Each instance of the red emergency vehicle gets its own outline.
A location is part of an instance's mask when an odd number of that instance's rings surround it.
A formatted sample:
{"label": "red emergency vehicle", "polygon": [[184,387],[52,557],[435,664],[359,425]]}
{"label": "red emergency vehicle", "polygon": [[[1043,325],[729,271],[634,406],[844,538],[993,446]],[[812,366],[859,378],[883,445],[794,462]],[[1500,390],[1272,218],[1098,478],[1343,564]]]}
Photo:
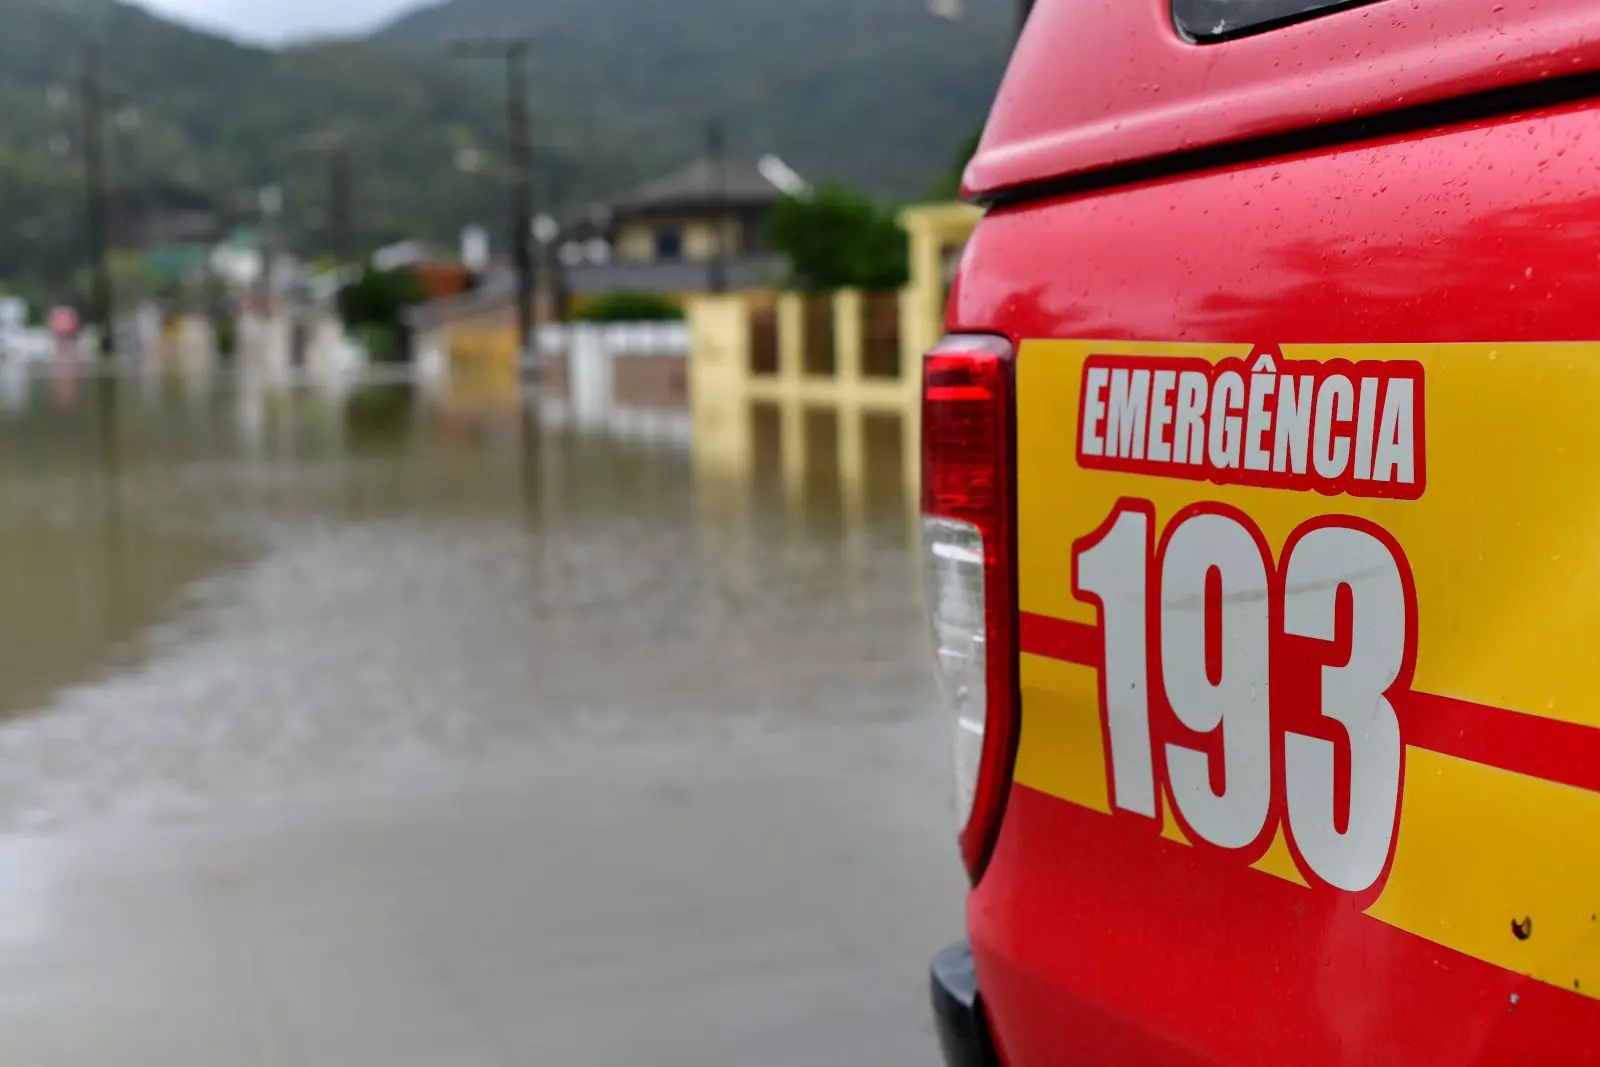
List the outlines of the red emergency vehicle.
{"label": "red emergency vehicle", "polygon": [[1038,0],[966,177],[966,194],[988,208],[964,253],[947,310],[946,338],[924,361],[924,549],[938,672],[957,746],[962,854],[971,875],[966,940],[935,959],[932,991],[950,1064],[1199,1065],[1578,1064],[1600,1062],[1600,96],[1600,3],[1587,0]]}

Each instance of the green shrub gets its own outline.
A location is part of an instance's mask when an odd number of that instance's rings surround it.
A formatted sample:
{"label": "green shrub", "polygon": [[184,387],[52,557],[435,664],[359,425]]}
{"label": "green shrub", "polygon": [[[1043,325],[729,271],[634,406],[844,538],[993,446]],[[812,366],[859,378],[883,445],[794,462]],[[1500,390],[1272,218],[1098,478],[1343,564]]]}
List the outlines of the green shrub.
{"label": "green shrub", "polygon": [[681,306],[671,298],[654,293],[620,290],[604,294],[580,309],[573,317],[579,321],[608,322],[671,321],[684,318]]}

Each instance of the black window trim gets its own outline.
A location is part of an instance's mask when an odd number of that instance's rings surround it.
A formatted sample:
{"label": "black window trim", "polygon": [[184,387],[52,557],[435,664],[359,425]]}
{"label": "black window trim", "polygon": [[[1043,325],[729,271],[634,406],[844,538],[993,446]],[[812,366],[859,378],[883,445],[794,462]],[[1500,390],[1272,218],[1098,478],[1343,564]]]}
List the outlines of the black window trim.
{"label": "black window trim", "polygon": [[1180,36],[1191,43],[1202,44],[1217,43],[1264,32],[1336,12],[1376,2],[1378,0],[1172,0],[1171,8],[1174,25]]}

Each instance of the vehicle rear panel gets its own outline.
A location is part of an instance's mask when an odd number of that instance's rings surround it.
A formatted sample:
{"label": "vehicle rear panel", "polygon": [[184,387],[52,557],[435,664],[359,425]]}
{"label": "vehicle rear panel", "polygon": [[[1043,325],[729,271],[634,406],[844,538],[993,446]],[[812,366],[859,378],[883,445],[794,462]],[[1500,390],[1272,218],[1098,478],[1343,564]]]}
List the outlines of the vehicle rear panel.
{"label": "vehicle rear panel", "polygon": [[[1291,6],[1321,9],[1310,19],[1217,43],[1193,44],[1175,32],[1174,5],[1195,0],[1037,0],[1007,71],[980,145],[964,177],[968,193],[985,199],[1020,187],[1247,141],[1390,115],[1398,110],[1457,103],[1471,97],[1560,80],[1570,82],[1600,70],[1600,7],[1588,0],[1347,0],[1361,6],[1333,11],[1319,0]],[[1213,0],[1245,13],[1283,0]]]}
{"label": "vehicle rear panel", "polygon": [[[992,211],[969,244],[949,315],[951,331],[1001,332],[1017,343],[1018,566],[1022,715],[1015,779],[993,859],[969,900],[969,930],[986,1008],[1006,1062],[1300,1064],[1600,1062],[1600,595],[1600,110],[1578,104]],[[1154,543],[1199,507],[1258,531],[1269,574],[1308,530],[1331,523],[1373,532],[1407,569],[1408,660],[1387,692],[1404,748],[1390,853],[1370,886],[1336,889],[1307,864],[1284,811],[1284,729],[1293,728],[1276,651],[1272,668],[1273,804],[1264,832],[1241,848],[1207,845],[1179,815],[1158,766],[1156,818],[1118,807],[1106,721],[1104,606],[1075,586],[1074,559],[1121,507],[1147,508]],[[1203,476],[1092,469],[1081,453],[1086,361],[1129,359],[1256,363],[1263,355],[1280,368],[1417,366],[1416,473],[1409,492],[1345,491],[1336,486],[1223,484]],[[1347,774],[1351,745],[1343,744],[1334,767]]]}

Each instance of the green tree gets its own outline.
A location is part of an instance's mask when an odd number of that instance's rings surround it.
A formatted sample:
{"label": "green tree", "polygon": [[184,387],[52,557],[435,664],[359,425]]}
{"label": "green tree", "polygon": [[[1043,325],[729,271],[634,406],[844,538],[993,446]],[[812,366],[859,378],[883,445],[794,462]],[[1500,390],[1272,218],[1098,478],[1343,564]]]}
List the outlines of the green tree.
{"label": "green tree", "polygon": [[385,271],[368,267],[357,280],[340,290],[337,299],[340,316],[348,331],[363,340],[373,357],[382,360],[396,359],[404,355],[406,331],[403,314],[408,308],[424,301],[427,296],[426,288],[417,276],[406,270]]}
{"label": "green tree", "polygon": [[890,209],[857,192],[832,184],[807,197],[786,197],[771,210],[767,224],[769,243],[790,258],[793,286],[804,290],[821,291],[840,288],[895,289],[906,283],[908,268],[907,238]]}
{"label": "green tree", "polygon": [[382,270],[369,268],[354,282],[344,287],[338,294],[338,304],[341,317],[348,329],[369,325],[396,327],[401,326],[403,313],[407,308],[425,300],[427,293],[424,285],[414,274],[405,270]]}

